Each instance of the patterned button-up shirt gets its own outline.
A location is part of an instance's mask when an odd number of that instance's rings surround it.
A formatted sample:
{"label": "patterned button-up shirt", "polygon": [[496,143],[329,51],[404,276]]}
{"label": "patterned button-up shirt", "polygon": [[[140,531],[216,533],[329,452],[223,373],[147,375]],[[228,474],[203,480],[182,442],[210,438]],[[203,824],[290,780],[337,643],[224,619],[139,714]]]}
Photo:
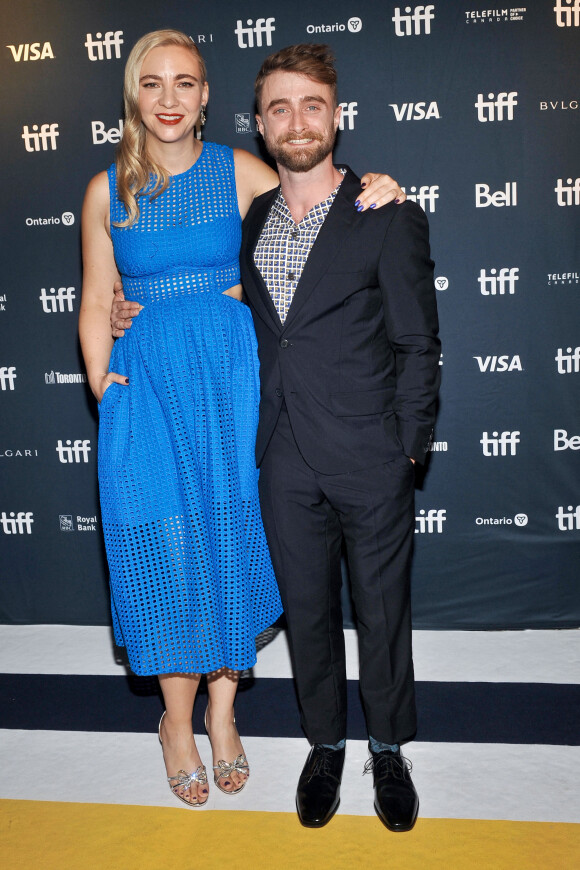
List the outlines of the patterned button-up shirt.
{"label": "patterned button-up shirt", "polygon": [[[284,323],[297,286],[309,254],[339,189],[339,184],[328,198],[314,206],[298,224],[295,223],[281,190],[272,204],[254,253],[254,261],[264,280],[282,322]],[[346,169],[339,170],[344,176]]]}

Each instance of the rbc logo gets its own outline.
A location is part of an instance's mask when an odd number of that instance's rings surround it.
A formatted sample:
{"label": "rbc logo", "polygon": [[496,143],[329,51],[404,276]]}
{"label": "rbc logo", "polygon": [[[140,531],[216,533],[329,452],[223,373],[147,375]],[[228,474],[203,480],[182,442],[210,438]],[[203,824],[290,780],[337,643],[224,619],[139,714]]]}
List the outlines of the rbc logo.
{"label": "rbc logo", "polygon": [[88,463],[88,453],[91,451],[90,440],[87,439],[83,440],[78,439],[73,442],[69,439],[63,444],[62,440],[58,441],[56,449],[59,457],[59,461],[64,464],[77,463]]}
{"label": "rbc logo", "polygon": [[556,15],[556,23],[558,27],[580,27],[580,0],[556,0],[556,4],[554,8]]}
{"label": "rbc logo", "polygon": [[344,132],[346,119],[348,122],[348,130],[354,130],[354,117],[359,114],[356,108],[358,104],[357,102],[350,102],[348,103],[344,102],[339,104],[342,109],[339,124],[339,129]]}
{"label": "rbc logo", "polygon": [[17,376],[15,366],[2,366],[0,369],[0,389],[4,391],[9,390],[14,391],[15,387],[14,383]]}
{"label": "rbc logo", "polygon": [[115,54],[115,58],[119,59],[121,56],[120,47],[124,41],[122,38],[124,32],[119,30],[114,32],[110,31],[106,32],[103,39],[101,31],[96,33],[96,39],[94,39],[90,33],[86,33],[87,39],[84,45],[87,49],[89,61],[108,60],[112,59],[112,51],[114,48]]}
{"label": "rbc logo", "polygon": [[10,512],[9,517],[4,511],[0,516],[0,522],[3,532],[8,535],[13,534],[31,534],[32,528],[31,528],[34,521],[32,512],[24,512],[22,511],[17,514],[14,512]]}
{"label": "rbc logo", "polygon": [[483,94],[478,94],[478,98],[476,104],[478,121],[482,123],[504,120],[504,108],[506,111],[506,120],[513,121],[514,113],[514,108],[517,104],[517,92],[503,92],[498,94],[496,100],[493,93],[488,93],[488,101],[484,100]]}
{"label": "rbc logo", "polygon": [[234,31],[238,39],[238,47],[243,48],[263,47],[262,36],[265,35],[266,39],[265,46],[272,46],[272,34],[275,29],[275,17],[268,18],[257,18],[254,26],[253,19],[247,19],[245,28],[239,18],[237,21],[237,25]]}
{"label": "rbc logo", "polygon": [[495,268],[491,268],[489,277],[486,273],[485,269],[481,269],[478,281],[482,295],[505,295],[507,291],[511,295],[515,295],[515,282],[519,280],[519,267],[508,268],[504,267],[499,270],[499,275]]}
{"label": "rbc logo", "polygon": [[431,534],[435,533],[440,534],[443,532],[443,524],[446,520],[446,509],[430,509],[427,513],[424,509],[420,509],[419,516],[415,517],[416,523],[415,533],[425,534],[423,533]]}
{"label": "rbc logo", "polygon": [[480,441],[483,451],[483,455],[487,457],[497,456],[516,455],[517,449],[516,445],[520,442],[519,431],[510,432],[506,431],[499,434],[496,430],[489,436],[487,432],[483,432]]}
{"label": "rbc logo", "polygon": [[563,184],[563,179],[557,179],[557,185],[554,189],[557,195],[557,202],[558,206],[562,206],[580,205],[580,177],[574,180],[571,178],[566,179],[566,185]]}
{"label": "rbc logo", "polygon": [[44,313],[52,313],[68,311],[73,312],[73,301],[75,298],[75,287],[61,287],[56,290],[51,287],[48,294],[45,288],[41,288],[41,294],[39,298],[41,302]]}
{"label": "rbc logo", "polygon": [[32,127],[32,133],[29,129],[28,125],[23,126],[23,133],[21,137],[24,141],[27,152],[37,152],[41,150],[47,151],[49,141],[51,150],[57,150],[56,139],[59,135],[58,128],[58,123],[42,124],[40,128],[35,123]]}
{"label": "rbc logo", "polygon": [[[395,32],[396,36],[401,37],[412,35],[420,35],[422,22],[425,27],[424,33],[429,35],[431,31],[430,24],[434,17],[434,5],[421,6],[417,6],[412,10],[410,6],[406,6],[404,10],[406,14],[401,14],[400,8],[396,6],[392,20],[395,25]],[[403,24],[404,30],[402,28]]]}

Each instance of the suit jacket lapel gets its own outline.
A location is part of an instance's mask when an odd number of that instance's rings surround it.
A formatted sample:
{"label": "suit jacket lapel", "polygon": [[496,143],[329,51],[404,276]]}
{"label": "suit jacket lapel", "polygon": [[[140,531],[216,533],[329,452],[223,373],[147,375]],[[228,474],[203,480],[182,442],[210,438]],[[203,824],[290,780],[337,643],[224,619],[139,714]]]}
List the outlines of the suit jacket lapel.
{"label": "suit jacket lapel", "polygon": [[284,329],[288,327],[309,298],[321,278],[325,274],[337,253],[343,249],[346,239],[361,216],[356,212],[354,204],[357,195],[360,191],[360,181],[348,167],[347,172],[307,259],[284,324]]}
{"label": "suit jacket lapel", "polygon": [[255,265],[254,256],[255,249],[271,206],[278,193],[279,188],[275,188],[260,204],[255,207],[247,217],[246,244],[242,255],[246,261],[246,265],[253,279],[253,283],[243,288],[254,307],[261,317],[278,332],[282,330],[282,324],[274,303],[261,274]]}

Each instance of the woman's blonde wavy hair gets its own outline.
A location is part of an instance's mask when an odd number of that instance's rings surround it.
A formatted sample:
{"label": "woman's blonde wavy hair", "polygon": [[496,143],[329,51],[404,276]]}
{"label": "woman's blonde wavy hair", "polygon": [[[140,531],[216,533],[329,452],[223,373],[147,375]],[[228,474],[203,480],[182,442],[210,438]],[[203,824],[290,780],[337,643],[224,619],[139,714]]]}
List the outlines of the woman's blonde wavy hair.
{"label": "woman's blonde wavy hair", "polygon": [[156,197],[166,190],[170,181],[170,177],[166,170],[152,161],[146,151],[146,131],[142,122],[138,104],[140,71],[146,55],[154,48],[162,46],[180,46],[190,51],[200,65],[202,85],[206,80],[206,65],[195,43],[185,33],[169,28],[148,33],[139,39],[131,51],[126,64],[124,78],[124,97],[125,119],[123,133],[116,155],[117,188],[119,198],[125,206],[128,216],[125,221],[114,223],[120,227],[129,227],[139,218],[138,198],[146,191],[149,196]]}

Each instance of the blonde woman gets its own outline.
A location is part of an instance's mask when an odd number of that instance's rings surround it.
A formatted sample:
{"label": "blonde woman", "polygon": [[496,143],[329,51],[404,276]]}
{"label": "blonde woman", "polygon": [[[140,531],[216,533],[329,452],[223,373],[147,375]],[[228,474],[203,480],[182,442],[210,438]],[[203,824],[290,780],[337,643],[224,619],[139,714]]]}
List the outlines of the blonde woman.
{"label": "blonde woman", "polygon": [[[233,708],[239,672],[255,664],[255,637],[280,616],[281,606],[260,517],[254,451],[258,401],[258,363],[251,314],[242,300],[238,263],[242,219],[254,197],[278,185],[277,174],[250,153],[196,139],[195,128],[203,120],[209,94],[204,62],[195,44],[179,31],[165,30],[144,35],[131,51],[125,71],[125,130],[114,166],[94,177],[88,186],[82,216],[84,276],[79,329],[89,383],[100,407],[99,478],[103,524],[109,565],[114,629],[117,642],[126,646],[134,673],[158,675],[166,709],[158,728],[171,792],[193,808],[205,805],[209,792],[206,769],[200,758],[192,730],[192,710],[202,672],[208,676],[208,703],[205,722],[212,745],[215,784],[228,795],[239,792],[248,780],[249,768],[236,727]],[[113,284],[122,278],[126,296],[143,307],[131,330],[113,346],[109,322]],[[380,205],[401,193],[386,176],[360,197],[363,207],[373,202]]]}

